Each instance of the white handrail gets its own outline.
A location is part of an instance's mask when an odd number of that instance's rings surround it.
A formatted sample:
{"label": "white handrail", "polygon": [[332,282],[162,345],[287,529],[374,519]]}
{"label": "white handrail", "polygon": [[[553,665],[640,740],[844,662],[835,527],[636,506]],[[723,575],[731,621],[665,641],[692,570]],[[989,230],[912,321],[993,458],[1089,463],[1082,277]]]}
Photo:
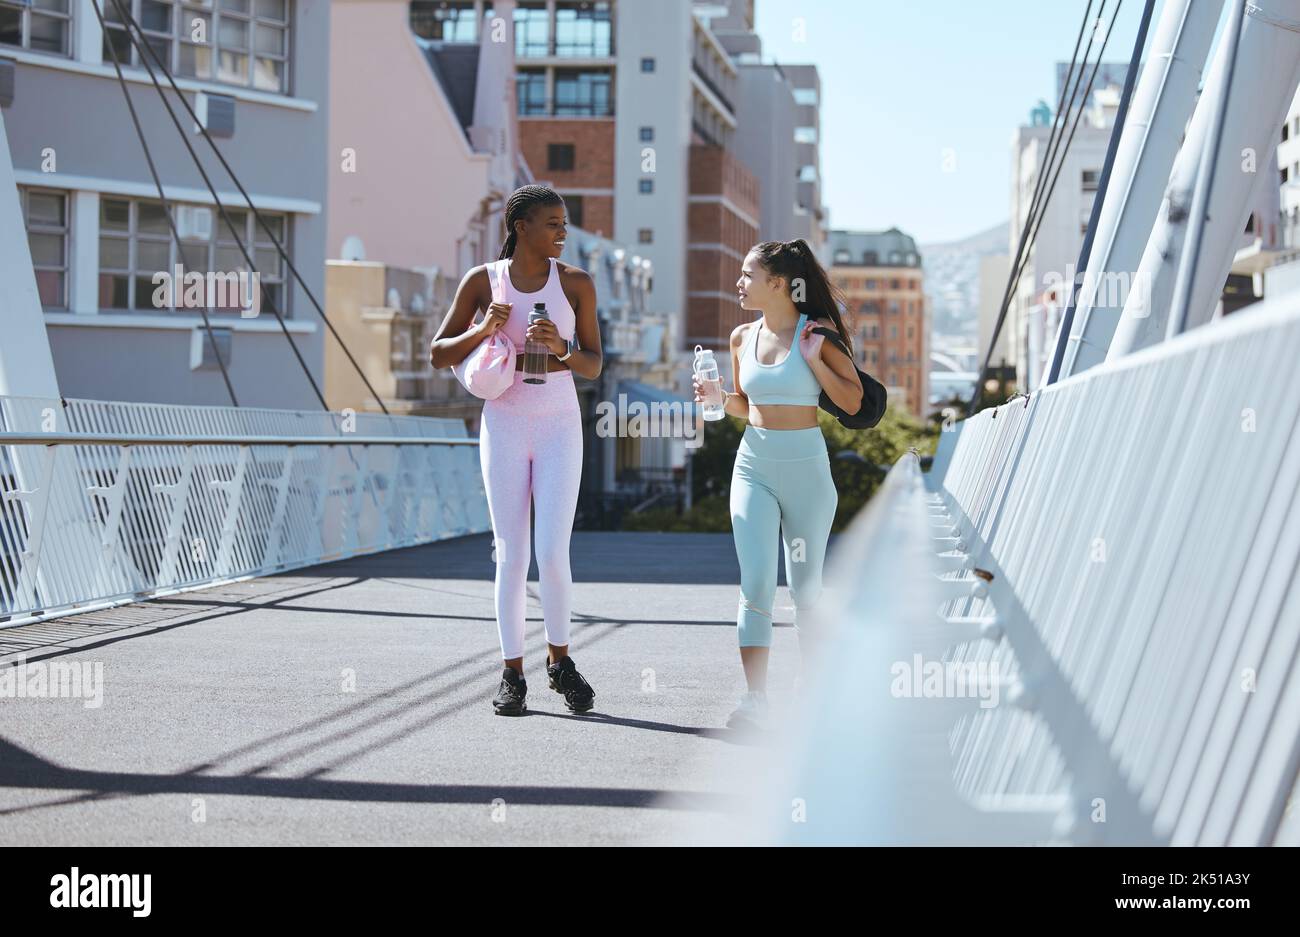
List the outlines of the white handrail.
{"label": "white handrail", "polygon": [[[1274,300],[1057,383],[1030,398],[983,411],[944,434],[924,491],[913,455],[899,460],[869,507],[838,543],[826,580],[843,591],[816,616],[833,635],[834,659],[820,669],[786,769],[760,800],[767,834],[788,842],[1175,844],[1300,844],[1300,817],[1294,800],[1300,754],[1300,398],[1293,363],[1300,359],[1300,294]],[[791,798],[807,798],[806,822],[791,823]],[[941,680],[898,680],[932,665]]]}
{"label": "white handrail", "polygon": [[401,547],[491,529],[475,447],[461,420],[357,414],[0,397],[0,627],[306,566],[343,557]]}

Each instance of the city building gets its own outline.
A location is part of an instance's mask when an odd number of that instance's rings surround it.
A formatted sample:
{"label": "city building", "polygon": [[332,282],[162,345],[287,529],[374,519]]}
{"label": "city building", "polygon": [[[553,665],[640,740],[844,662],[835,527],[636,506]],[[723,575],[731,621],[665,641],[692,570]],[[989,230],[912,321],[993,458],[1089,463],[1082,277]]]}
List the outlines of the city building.
{"label": "city building", "polygon": [[829,275],[846,297],[845,323],[852,333],[859,366],[885,384],[891,403],[923,419],[929,416],[929,318],[926,307],[921,256],[912,237],[894,228],[879,232],[851,231],[831,229],[828,246],[832,261]]}
{"label": "city building", "polygon": [[[436,270],[457,278],[468,268],[497,256],[504,235],[502,217],[505,199],[519,185],[532,181],[533,175],[519,147],[513,104],[513,56],[506,42],[462,42],[436,38],[465,27],[454,20],[427,19],[425,13],[438,11],[439,4],[390,0],[341,0],[331,4],[332,23],[329,188],[329,257],[375,260],[403,268]],[[501,0],[496,9],[507,12],[514,0]],[[400,107],[382,106],[400,100]]]}
{"label": "city building", "polygon": [[[1016,388],[1028,392],[1038,387],[1050,362],[1066,296],[1060,284],[1083,272],[1074,270],[1086,234],[1111,132],[1119,104],[1120,86],[1095,87],[1067,150],[1062,142],[1049,149],[1053,115],[1039,106],[1028,125],[1017,129],[1012,142],[1009,254],[1014,263],[1021,233],[1034,203],[1044,165],[1054,167],[1042,184],[1042,195],[1056,176],[1057,184],[1045,206],[1040,206],[1040,222],[1014,287],[1003,330],[1013,347],[1007,358],[1016,365]],[[1065,77],[1058,67],[1058,83]]]}
{"label": "city building", "polygon": [[[439,4],[388,0],[339,0],[331,5],[331,57],[327,314],[389,411],[459,418],[476,427],[482,402],[468,394],[446,369],[434,372],[428,362],[428,345],[448,310],[464,271],[498,256],[504,235],[503,208],[514,188],[533,179],[519,147],[513,96],[513,51],[507,42],[455,42],[465,23],[439,17]],[[327,398],[335,405],[370,411],[378,408],[340,344],[331,340],[326,347]],[[400,108],[375,106],[400,100]]]}
{"label": "city building", "polygon": [[[677,358],[684,365],[695,343],[719,349],[742,316],[733,294],[738,265],[758,233],[758,183],[734,152],[736,66],[687,0],[647,3],[580,0],[520,1],[513,9],[516,102],[521,152],[539,182],[550,184],[564,196],[575,224],[626,245],[653,266],[652,310],[676,318]],[[447,43],[477,43],[490,3],[480,0],[440,3],[427,14]],[[686,368],[678,368],[678,391],[686,389]]]}
{"label": "city building", "polygon": [[1285,246],[1289,248],[1300,248],[1300,89],[1298,89],[1289,109],[1286,120],[1281,129],[1280,140],[1277,150],[1277,162],[1280,178],[1280,189],[1279,193]]}
{"label": "city building", "polygon": [[732,58],[738,70],[736,151],[758,181],[762,195],[759,240],[789,240],[802,237],[825,264],[827,213],[821,201],[820,148],[820,78],[815,66],[762,61],[761,39],[754,30],[754,5],[752,0],[733,0],[729,3],[697,3],[696,10]]}
{"label": "city building", "polygon": [[[681,319],[652,301],[660,285],[654,262],[640,247],[611,239],[613,119],[604,115],[609,87],[594,74],[611,66],[604,53],[611,48],[609,4],[453,3],[345,0],[334,5],[335,68],[331,132],[330,205],[329,317],[389,411],[460,418],[477,434],[483,402],[465,391],[448,368],[435,371],[428,365],[427,346],[447,314],[464,271],[499,256],[505,201],[516,186],[531,181],[552,185],[565,196],[570,225],[562,261],[587,269],[595,283],[605,365],[598,380],[576,382],[586,431],[579,525],[615,524],[623,510],[656,496],[680,499],[685,491],[685,439],[599,433],[601,407],[659,402],[688,411],[691,403],[671,390],[680,370]],[[375,409],[373,397],[338,344],[331,342],[325,359],[331,399],[358,409]],[[539,72],[545,76],[543,103],[565,116],[528,117]],[[585,61],[579,77],[553,60],[568,62]],[[375,107],[375,101],[395,101],[402,107]]]}
{"label": "city building", "polygon": [[[1000,390],[1009,395],[1016,390],[1014,383],[1016,370],[1015,343],[1010,340],[1010,332],[1004,323],[990,355],[989,351],[1010,272],[1010,257],[1004,253],[983,255],[979,259],[978,302],[978,324],[977,357],[972,370],[978,372],[987,354],[989,362],[988,371],[983,375],[987,390],[996,393]],[[989,380],[995,382],[992,386],[988,385]]]}
{"label": "city building", "polygon": [[[1080,284],[1084,272],[1075,269],[1087,230],[1128,66],[1121,63],[1103,63],[1072,141],[1055,189],[1015,287],[1004,328],[1015,346],[1007,351],[1015,364],[1017,388],[1028,392],[1040,386],[1050,365],[1069,295],[1064,286],[1072,274]],[[1300,109],[1295,102],[1281,131],[1276,157],[1281,177],[1281,192],[1271,185],[1257,187],[1255,201],[1214,316],[1229,314],[1264,297],[1266,273],[1279,283],[1288,275],[1275,269],[1289,254],[1289,229],[1300,216],[1300,188],[1291,184],[1300,170],[1300,153],[1293,139],[1300,128]],[[1018,128],[1013,141],[1010,247],[1012,258],[1046,159],[1053,113],[1042,101],[1031,113],[1031,125]],[[1057,63],[1057,93],[1059,101],[1068,65]],[[1271,171],[1272,153],[1261,167],[1247,171]],[[1059,163],[1059,146],[1052,165]]]}
{"label": "city building", "polygon": [[1277,168],[1279,173],[1280,187],[1278,192],[1280,252],[1275,263],[1262,271],[1260,275],[1263,294],[1300,288],[1300,88],[1293,99],[1280,132],[1280,140],[1277,150]]}
{"label": "city building", "polygon": [[[103,4],[108,28],[102,29],[91,0],[60,3],[0,3],[0,105],[59,386],[66,397],[197,404],[227,404],[231,401],[196,306],[159,304],[159,273],[250,274],[234,236],[239,235],[254,258],[264,297],[259,315],[246,318],[229,298],[209,306],[217,344],[242,406],[316,408],[320,404],[284,335],[286,329],[318,385],[323,371],[323,329],[308,299],[243,200],[169,90],[181,131],[167,114],[113,4]],[[129,9],[235,173],[315,296],[324,290],[326,168],[323,160],[303,157],[325,151],[329,98],[329,13],[327,5],[290,0],[214,0],[201,6],[164,0],[130,0]],[[116,53],[183,245],[174,241],[113,65]],[[230,219],[226,224],[182,140],[198,150]],[[283,331],[270,308],[273,304],[284,317]]]}

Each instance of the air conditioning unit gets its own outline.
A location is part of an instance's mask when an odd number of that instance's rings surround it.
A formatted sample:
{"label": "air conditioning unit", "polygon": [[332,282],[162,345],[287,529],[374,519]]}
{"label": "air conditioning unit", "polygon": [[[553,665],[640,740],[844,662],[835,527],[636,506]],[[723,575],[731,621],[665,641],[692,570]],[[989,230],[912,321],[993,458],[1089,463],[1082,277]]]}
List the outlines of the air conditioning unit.
{"label": "air conditioning unit", "polygon": [[221,360],[228,367],[231,361],[232,351],[232,331],[228,328],[213,328],[210,339],[207,328],[195,327],[191,332],[190,363],[191,370],[218,370],[220,366],[213,348],[214,341]]}
{"label": "air conditioning unit", "polygon": [[178,234],[181,239],[203,240],[207,241],[212,239],[213,212],[211,208],[200,206],[190,206],[182,205],[177,208],[177,224]]}
{"label": "air conditioning unit", "polygon": [[231,96],[201,91],[196,94],[194,111],[197,119],[194,133],[198,133],[201,127],[207,130],[211,137],[232,138],[235,131],[235,99]]}

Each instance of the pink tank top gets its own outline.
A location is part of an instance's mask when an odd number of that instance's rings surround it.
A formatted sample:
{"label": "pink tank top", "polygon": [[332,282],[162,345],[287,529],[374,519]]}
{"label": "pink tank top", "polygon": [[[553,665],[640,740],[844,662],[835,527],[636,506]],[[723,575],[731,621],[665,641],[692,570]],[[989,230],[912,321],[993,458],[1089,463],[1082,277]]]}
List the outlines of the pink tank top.
{"label": "pink tank top", "polygon": [[569,341],[574,339],[576,316],[562,288],[557,263],[554,258],[550,258],[550,271],[547,281],[540,291],[526,292],[516,290],[509,278],[509,257],[495,262],[498,276],[501,283],[502,302],[513,304],[509,318],[503,330],[518,350],[523,350],[529,314],[536,303],[544,303],[548,314],[562,337]]}

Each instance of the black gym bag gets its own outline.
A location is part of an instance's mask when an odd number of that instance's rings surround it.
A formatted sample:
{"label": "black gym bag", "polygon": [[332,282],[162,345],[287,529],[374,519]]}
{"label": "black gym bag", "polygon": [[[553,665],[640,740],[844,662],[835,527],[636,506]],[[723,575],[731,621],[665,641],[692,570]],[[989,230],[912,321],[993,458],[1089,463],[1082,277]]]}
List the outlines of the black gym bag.
{"label": "black gym bag", "polygon": [[[850,429],[858,430],[871,428],[876,426],[885,413],[887,398],[886,387],[854,364],[863,389],[862,403],[857,413],[849,414],[833,402],[825,390],[821,391],[819,398],[819,407],[834,416],[840,424]],[[812,331],[823,336],[853,360],[852,356],[839,334],[834,330],[826,327],[818,326]]]}

